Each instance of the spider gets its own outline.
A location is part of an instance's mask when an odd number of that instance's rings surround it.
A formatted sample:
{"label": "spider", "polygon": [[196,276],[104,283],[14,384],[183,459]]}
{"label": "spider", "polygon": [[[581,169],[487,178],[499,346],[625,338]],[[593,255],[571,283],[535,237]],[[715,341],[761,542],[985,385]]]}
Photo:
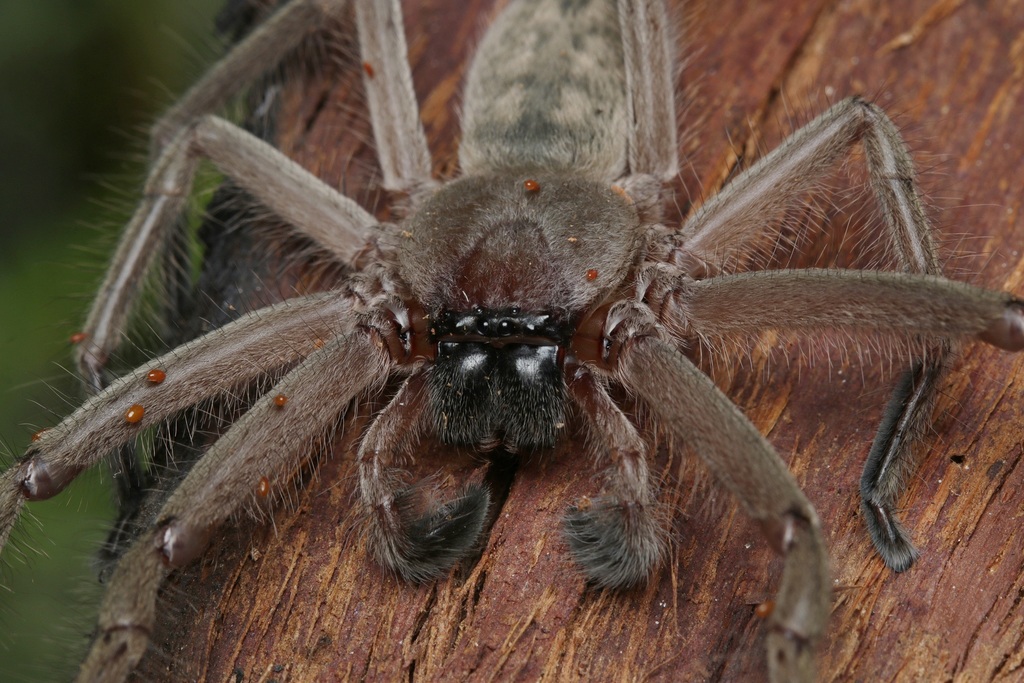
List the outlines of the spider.
{"label": "spider", "polygon": [[[920,337],[923,352],[902,379],[865,471],[865,515],[880,554],[897,571],[909,566],[915,554],[892,511],[907,453],[905,435],[919,430],[953,338],[972,336],[1013,351],[1024,346],[1021,301],[942,279],[900,134],[879,108],[855,97],[833,106],[702,206],[676,233],[661,228],[662,183],[677,173],[671,49],[661,3],[571,3],[519,0],[494,21],[468,77],[459,178],[437,188],[409,84],[402,27],[395,3],[355,3],[368,100],[386,188],[408,194],[412,211],[403,221],[385,225],[238,128],[204,115],[241,76],[227,67],[216,70],[160,122],[154,137],[160,151],[148,189],[85,328],[77,357],[84,376],[100,392],[60,425],[39,435],[22,462],[6,474],[0,500],[5,537],[24,499],[48,498],[109,449],[199,400],[287,367],[289,372],[209,449],[117,567],[83,677],[123,678],[145,650],[160,578],[201,554],[217,525],[283,486],[296,467],[296,450],[329,429],[352,399],[398,378],[399,386],[362,437],[357,461],[371,547],[381,563],[412,582],[434,579],[475,548],[488,508],[488,491],[475,483],[444,503],[433,505],[429,489],[406,480],[396,466],[422,431],[455,446],[538,453],[560,441],[570,417],[582,420],[606,469],[602,494],[574,507],[565,518],[569,544],[584,573],[598,586],[623,587],[641,583],[660,561],[664,545],[647,465],[649,446],[614,399],[616,386],[635,396],[664,431],[697,451],[786,559],[782,586],[768,625],[769,670],[775,680],[810,679],[811,655],[828,611],[828,567],[816,515],[771,447],[729,401],[678,352],[684,341],[776,328],[869,327]],[[106,365],[142,271],[146,232],[176,216],[199,149],[297,230],[357,269],[340,289],[271,306],[147,364],[101,390]],[[857,143],[863,143],[872,181],[905,272],[782,271],[731,275],[724,272],[763,220]],[[296,2],[287,5],[232,53],[249,76],[268,67],[326,12],[342,12],[345,3]],[[570,81],[583,93],[551,104]]]}

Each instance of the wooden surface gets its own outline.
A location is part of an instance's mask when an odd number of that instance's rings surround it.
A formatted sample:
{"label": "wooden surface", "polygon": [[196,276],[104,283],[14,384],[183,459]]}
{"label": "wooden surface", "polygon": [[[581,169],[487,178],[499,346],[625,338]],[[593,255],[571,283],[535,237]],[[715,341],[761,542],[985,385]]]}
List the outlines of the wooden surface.
{"label": "wooden surface", "polygon": [[[661,455],[662,502],[673,511],[671,556],[646,588],[617,593],[589,590],[570,559],[558,522],[569,503],[596,490],[590,458],[578,441],[488,476],[507,491],[479,562],[433,584],[417,587],[401,583],[374,565],[358,532],[352,446],[365,422],[350,423],[315,477],[267,527],[244,521],[220,534],[204,558],[175,576],[161,598],[165,613],[141,672],[142,679],[238,681],[377,680],[763,680],[765,671],[762,623],[754,607],[773,596],[782,565],[725,493],[695,483],[701,467]],[[837,352],[831,361],[799,362],[807,347],[786,342],[768,365],[759,351],[739,371],[715,377],[777,448],[818,510],[831,554],[835,589],[832,619],[819,651],[820,678],[827,681],[1014,681],[1024,675],[1024,466],[1020,400],[1024,392],[1024,359],[971,343],[942,390],[933,433],[921,449],[921,465],[902,501],[902,516],[923,555],[910,572],[896,576],[875,556],[856,501],[860,471],[894,376],[878,364]],[[736,163],[776,144],[794,126],[846,95],[864,93],[893,113],[915,151],[951,274],[981,285],[1024,292],[1022,197],[1024,193],[1024,4],[1020,0],[958,1],[813,0],[753,3],[742,0],[695,0],[676,13],[685,23],[683,176],[679,207],[718,188]],[[438,174],[454,174],[459,92],[468,55],[493,4],[487,0],[404,2],[417,90]],[[351,159],[372,160],[365,117],[357,112],[358,82],[342,80],[293,86],[284,96],[280,144],[324,178],[365,199],[366,167]],[[415,471],[429,473],[444,469],[458,479],[483,466],[427,444]]]}

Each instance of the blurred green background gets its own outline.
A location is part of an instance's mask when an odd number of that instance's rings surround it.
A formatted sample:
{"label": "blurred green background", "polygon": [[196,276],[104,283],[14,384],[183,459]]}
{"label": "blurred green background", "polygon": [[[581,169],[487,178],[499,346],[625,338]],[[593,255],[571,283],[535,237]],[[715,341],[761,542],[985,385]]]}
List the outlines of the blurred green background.
{"label": "blurred green background", "polygon": [[[0,449],[7,462],[24,448],[35,429],[54,424],[82,395],[71,374],[68,337],[78,329],[116,234],[138,194],[142,179],[146,127],[219,51],[211,27],[221,0],[0,0],[0,307]],[[94,471],[52,501],[31,504],[15,535],[14,544],[0,561],[0,679],[13,682],[67,680],[71,675],[93,624],[99,592],[92,559],[113,514],[109,476]]]}

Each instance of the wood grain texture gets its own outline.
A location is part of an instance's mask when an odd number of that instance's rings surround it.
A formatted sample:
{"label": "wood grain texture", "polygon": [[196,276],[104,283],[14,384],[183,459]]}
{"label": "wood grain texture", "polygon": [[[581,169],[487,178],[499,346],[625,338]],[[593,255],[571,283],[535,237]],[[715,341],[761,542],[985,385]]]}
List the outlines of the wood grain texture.
{"label": "wood grain texture", "polygon": [[[350,421],[317,474],[266,527],[244,520],[221,534],[204,558],[173,577],[163,596],[164,616],[139,675],[144,679],[240,681],[384,680],[763,680],[764,632],[754,607],[773,596],[782,565],[724,492],[696,484],[700,468],[661,454],[662,501],[672,514],[673,544],[669,559],[646,587],[618,593],[589,590],[569,556],[558,522],[567,506],[596,487],[591,457],[576,439],[516,467],[479,561],[443,581],[420,587],[404,584],[374,565],[358,532],[352,451],[366,417]],[[921,465],[902,501],[902,516],[923,555],[911,570],[899,576],[886,569],[869,542],[857,505],[859,473],[894,378],[878,365],[839,354],[830,362],[800,363],[805,347],[787,342],[768,360],[758,351],[739,369],[715,377],[781,453],[820,514],[831,554],[835,591],[831,623],[819,650],[820,679],[827,681],[1014,681],[1024,674],[1024,479],[1021,397],[1024,393],[1024,358],[970,343],[942,389],[933,434],[920,449]],[[951,273],[977,284],[1024,293],[1022,198],[1024,194],[1024,3],[1019,0],[781,0],[771,3],[695,0],[676,10],[681,28],[684,166],[678,206],[716,191],[737,164],[776,144],[794,125],[846,95],[864,93],[894,114],[918,159]],[[459,92],[468,56],[494,6],[489,0],[406,1],[406,27],[417,90],[438,175],[455,173]],[[373,158],[357,80],[332,80],[329,70],[308,82],[294,82],[284,95],[279,132],[282,147],[330,182],[359,198],[371,197]],[[445,470],[453,480],[486,475],[486,466],[427,443],[414,471],[425,474]]]}

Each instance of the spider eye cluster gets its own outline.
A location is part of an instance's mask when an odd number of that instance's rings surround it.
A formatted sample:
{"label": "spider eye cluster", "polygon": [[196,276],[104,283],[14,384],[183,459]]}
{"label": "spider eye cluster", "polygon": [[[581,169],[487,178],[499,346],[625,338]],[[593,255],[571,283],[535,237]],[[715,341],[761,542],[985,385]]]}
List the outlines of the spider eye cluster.
{"label": "spider eye cluster", "polygon": [[431,330],[434,341],[479,339],[493,342],[499,339],[515,338],[528,343],[553,344],[564,344],[569,337],[566,325],[550,313],[523,313],[518,306],[496,310],[475,306],[468,312],[444,311],[435,317]]}

